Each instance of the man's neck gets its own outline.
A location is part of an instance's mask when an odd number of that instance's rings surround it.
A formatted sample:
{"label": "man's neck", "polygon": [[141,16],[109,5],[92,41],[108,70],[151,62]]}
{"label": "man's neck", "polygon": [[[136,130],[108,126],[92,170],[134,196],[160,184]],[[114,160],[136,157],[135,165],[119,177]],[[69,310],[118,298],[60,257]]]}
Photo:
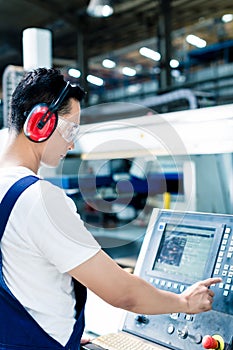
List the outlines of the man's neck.
{"label": "man's neck", "polygon": [[22,134],[16,136],[14,135],[10,135],[8,141],[7,145],[0,158],[0,167],[9,167],[22,166],[27,168],[31,170],[35,173],[37,173],[40,165],[40,160],[38,154],[37,155],[33,146]]}

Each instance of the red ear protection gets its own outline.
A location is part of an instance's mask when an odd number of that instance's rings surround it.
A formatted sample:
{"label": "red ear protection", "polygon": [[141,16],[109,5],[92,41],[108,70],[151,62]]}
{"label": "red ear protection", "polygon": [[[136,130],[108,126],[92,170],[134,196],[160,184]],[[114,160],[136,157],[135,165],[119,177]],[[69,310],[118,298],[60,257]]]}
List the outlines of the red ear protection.
{"label": "red ear protection", "polygon": [[60,106],[64,100],[68,93],[70,88],[70,84],[68,81],[66,85],[63,89],[57,98],[49,105],[45,103],[38,104],[31,110],[24,124],[24,132],[27,138],[28,138],[32,141],[37,142],[42,142],[47,140],[51,136],[55,129],[57,125],[58,118],[57,111]]}
{"label": "red ear protection", "polygon": [[[32,141],[37,142],[42,142],[46,140],[51,136],[55,129],[57,124],[57,112],[52,113],[49,109],[49,106],[46,104],[38,104],[32,109],[27,118],[24,125],[24,132],[27,137]],[[40,127],[40,121],[45,117],[47,117],[47,122],[43,125],[45,126]]]}

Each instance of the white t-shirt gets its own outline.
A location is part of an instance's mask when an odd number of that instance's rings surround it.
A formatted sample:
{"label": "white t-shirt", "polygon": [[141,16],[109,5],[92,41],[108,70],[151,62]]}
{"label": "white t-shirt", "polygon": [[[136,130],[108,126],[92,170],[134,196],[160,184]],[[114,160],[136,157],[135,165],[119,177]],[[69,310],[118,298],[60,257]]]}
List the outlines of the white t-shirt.
{"label": "white t-shirt", "polygon": [[[73,201],[67,196],[63,190],[42,179],[32,185],[24,191],[18,199],[12,211],[1,242],[1,248],[3,259],[3,274],[7,285],[14,295],[44,330],[64,346],[67,342],[72,332],[75,321],[75,300],[72,285],[72,279],[67,272],[92,257],[100,250],[100,246],[86,228],[76,211],[77,209]],[[0,168],[0,202],[7,190],[19,179],[25,176],[35,174],[25,167]]]}

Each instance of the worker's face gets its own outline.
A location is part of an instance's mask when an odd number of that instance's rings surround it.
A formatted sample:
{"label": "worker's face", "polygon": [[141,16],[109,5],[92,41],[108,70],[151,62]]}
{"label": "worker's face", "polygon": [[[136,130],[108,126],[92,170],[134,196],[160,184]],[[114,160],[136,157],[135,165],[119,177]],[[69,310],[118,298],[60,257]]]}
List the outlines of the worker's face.
{"label": "worker's face", "polygon": [[60,160],[64,158],[69,150],[74,149],[74,142],[77,137],[77,134],[79,130],[80,116],[80,103],[74,99],[70,99],[71,107],[70,113],[59,117],[58,124],[56,129],[50,138],[46,141],[45,145],[41,159],[41,163],[47,166],[54,167],[58,166]]}

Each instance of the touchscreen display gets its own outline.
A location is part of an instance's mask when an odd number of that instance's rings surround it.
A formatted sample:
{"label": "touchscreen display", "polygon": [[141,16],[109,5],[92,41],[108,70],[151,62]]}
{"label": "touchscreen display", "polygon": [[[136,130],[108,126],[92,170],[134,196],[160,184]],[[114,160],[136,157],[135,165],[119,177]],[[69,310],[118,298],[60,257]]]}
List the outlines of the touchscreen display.
{"label": "touchscreen display", "polygon": [[164,230],[157,254],[153,266],[153,271],[158,271],[160,276],[162,274],[166,279],[166,276],[179,282],[184,282],[193,283],[203,278],[203,275],[211,246],[214,238],[215,228],[180,225],[167,224]]}

